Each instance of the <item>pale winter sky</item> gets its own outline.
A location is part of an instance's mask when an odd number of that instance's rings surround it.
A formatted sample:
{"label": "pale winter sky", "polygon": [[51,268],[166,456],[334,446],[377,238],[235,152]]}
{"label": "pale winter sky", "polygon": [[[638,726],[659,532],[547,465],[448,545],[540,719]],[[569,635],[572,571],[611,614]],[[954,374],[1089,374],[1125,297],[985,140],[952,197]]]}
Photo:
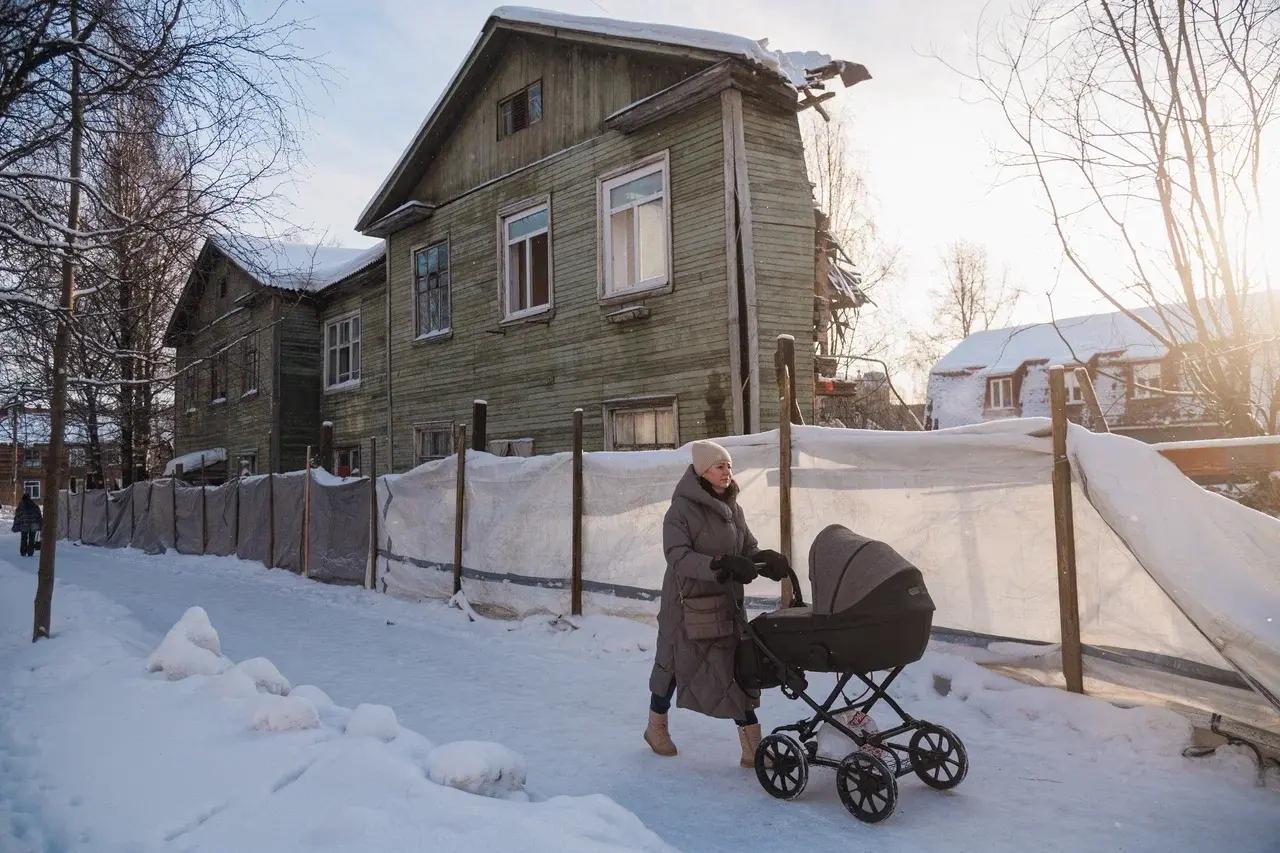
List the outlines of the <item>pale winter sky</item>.
{"label": "pale winter sky", "polygon": [[[932,290],[939,286],[941,250],[959,237],[986,245],[994,267],[1008,266],[1013,279],[1027,291],[1015,319],[1025,322],[1049,318],[1048,291],[1057,317],[1105,309],[1091,291],[1066,271],[1059,275],[1061,257],[1033,185],[1024,181],[1011,182],[995,166],[992,147],[1007,143],[1002,123],[990,105],[976,102],[976,93],[932,55],[962,64],[969,58],[982,15],[989,22],[1002,16],[1010,0],[843,0],[540,0],[543,7],[573,13],[721,30],[756,39],[768,37],[771,47],[786,50],[816,50],[867,65],[875,79],[838,92],[835,101],[851,114],[854,140],[867,169],[882,232],[902,249],[902,276],[877,297],[884,318],[896,325],[927,326]],[[322,55],[334,69],[330,89],[312,91],[312,115],[306,139],[307,169],[294,189],[293,222],[342,245],[363,246],[374,242],[352,230],[355,220],[447,83],[494,6],[486,3],[375,0],[354,5],[344,0],[316,0],[300,5],[312,28],[302,39],[303,48]]]}

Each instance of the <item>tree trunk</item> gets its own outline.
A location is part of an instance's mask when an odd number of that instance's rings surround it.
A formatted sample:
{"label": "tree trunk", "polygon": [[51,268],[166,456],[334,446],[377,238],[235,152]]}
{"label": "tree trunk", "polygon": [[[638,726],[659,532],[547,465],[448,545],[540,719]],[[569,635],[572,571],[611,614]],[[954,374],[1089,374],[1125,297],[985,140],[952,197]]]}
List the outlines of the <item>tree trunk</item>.
{"label": "tree trunk", "polygon": [[[34,605],[33,642],[50,636],[52,601],[54,586],[54,566],[58,527],[59,491],[62,469],[66,399],[66,367],[75,280],[74,254],[77,240],[69,233],[62,263],[61,311],[58,318],[53,354],[53,378],[50,405],[50,435],[43,481],[43,517],[37,590]],[[80,64],[77,52],[71,54],[70,98],[71,114],[69,164],[70,185],[67,221],[69,230],[74,232],[79,224],[81,161],[83,117],[80,95]],[[72,42],[79,40],[78,0],[70,0],[70,25]]]}

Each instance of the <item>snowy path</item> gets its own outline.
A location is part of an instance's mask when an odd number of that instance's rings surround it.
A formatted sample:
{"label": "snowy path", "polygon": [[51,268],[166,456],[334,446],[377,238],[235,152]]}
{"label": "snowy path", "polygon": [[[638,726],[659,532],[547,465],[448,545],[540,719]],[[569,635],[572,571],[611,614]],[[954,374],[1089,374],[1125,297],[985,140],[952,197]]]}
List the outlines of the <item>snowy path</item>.
{"label": "snowy path", "polygon": [[[537,796],[603,793],[634,813],[664,840],[680,849],[740,851],[804,845],[811,849],[947,850],[1274,850],[1280,831],[1280,795],[1256,787],[1250,762],[1238,753],[1194,761],[1179,756],[1187,732],[1176,716],[1148,710],[1123,711],[1090,699],[1018,685],[942,651],[932,651],[905,674],[894,694],[912,712],[950,727],[966,740],[973,768],[961,788],[945,795],[903,778],[897,812],[887,824],[860,825],[839,805],[830,771],[815,769],[804,797],[788,804],[770,799],[750,773],[736,766],[737,741],[732,724],[674,710],[671,729],[682,753],[675,760],[654,757],[639,738],[646,711],[651,628],[615,619],[588,619],[583,630],[557,633],[543,620],[473,623],[439,603],[411,603],[360,590],[325,586],[230,558],[159,556],[61,544],[58,582],[99,592],[129,611],[152,643],[192,604],[202,605],[223,636],[223,653],[236,660],[264,654],[294,682],[319,685],[341,706],[373,701],[393,706],[402,723],[439,743],[461,739],[497,740],[528,759],[530,791]],[[29,624],[36,561],[18,559],[16,537],[0,535],[0,620],[6,661]],[[800,708],[773,691],[760,711],[766,727],[797,719]],[[934,689],[935,674],[951,680],[945,698]]]}

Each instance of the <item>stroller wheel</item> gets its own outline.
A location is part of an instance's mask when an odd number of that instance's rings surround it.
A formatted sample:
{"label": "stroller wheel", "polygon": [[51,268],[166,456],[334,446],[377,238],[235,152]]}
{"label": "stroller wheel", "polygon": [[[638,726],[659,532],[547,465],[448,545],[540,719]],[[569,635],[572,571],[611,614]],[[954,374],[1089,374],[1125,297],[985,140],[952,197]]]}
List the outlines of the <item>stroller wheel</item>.
{"label": "stroller wheel", "polygon": [[897,790],[896,778],[885,763],[877,757],[865,751],[858,751],[847,756],[837,770],[837,790],[841,800],[850,813],[863,822],[876,823],[889,817],[896,808]]}
{"label": "stroller wheel", "polygon": [[783,734],[771,734],[762,739],[755,753],[755,771],[761,786],[772,796],[780,799],[789,800],[799,796],[804,790],[808,781],[808,759],[803,748],[793,737]]}
{"label": "stroller wheel", "polygon": [[947,728],[927,722],[913,734],[909,743],[912,765],[915,774],[927,785],[939,790],[946,790],[958,786],[965,778],[968,768],[967,752],[961,740]]}

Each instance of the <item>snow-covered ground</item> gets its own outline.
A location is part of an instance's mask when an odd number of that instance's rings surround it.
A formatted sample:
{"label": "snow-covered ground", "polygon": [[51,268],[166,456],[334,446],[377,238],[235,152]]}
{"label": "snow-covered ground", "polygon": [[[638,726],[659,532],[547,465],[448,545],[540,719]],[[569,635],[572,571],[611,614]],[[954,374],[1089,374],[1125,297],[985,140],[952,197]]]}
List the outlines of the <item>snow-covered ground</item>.
{"label": "snow-covered ground", "polygon": [[[1280,833],[1280,792],[1258,787],[1250,758],[1234,749],[1206,759],[1183,759],[1189,728],[1172,712],[1124,709],[1050,689],[1021,686],[936,647],[901,677],[894,694],[914,713],[954,729],[966,741],[972,766],[964,785],[945,795],[903,778],[897,813],[883,825],[860,825],[839,805],[830,771],[815,768],[807,792],[795,802],[773,801],[738,763],[733,724],[673,710],[677,759],[659,759],[641,742],[654,629],[624,620],[587,616],[575,630],[550,617],[476,622],[438,602],[412,603],[357,589],[326,586],[231,558],[147,555],[60,543],[53,641],[29,644],[35,560],[18,558],[16,536],[0,535],[0,850],[290,850],[629,849],[746,850],[786,848],[893,850],[1275,850]],[[240,662],[231,674],[168,680],[164,664],[148,674],[148,657],[191,606],[202,606],[219,637],[218,649],[175,659],[219,668]],[[801,708],[773,691],[760,711],[766,727],[798,719]],[[198,615],[188,616],[178,633],[209,646]]]}

